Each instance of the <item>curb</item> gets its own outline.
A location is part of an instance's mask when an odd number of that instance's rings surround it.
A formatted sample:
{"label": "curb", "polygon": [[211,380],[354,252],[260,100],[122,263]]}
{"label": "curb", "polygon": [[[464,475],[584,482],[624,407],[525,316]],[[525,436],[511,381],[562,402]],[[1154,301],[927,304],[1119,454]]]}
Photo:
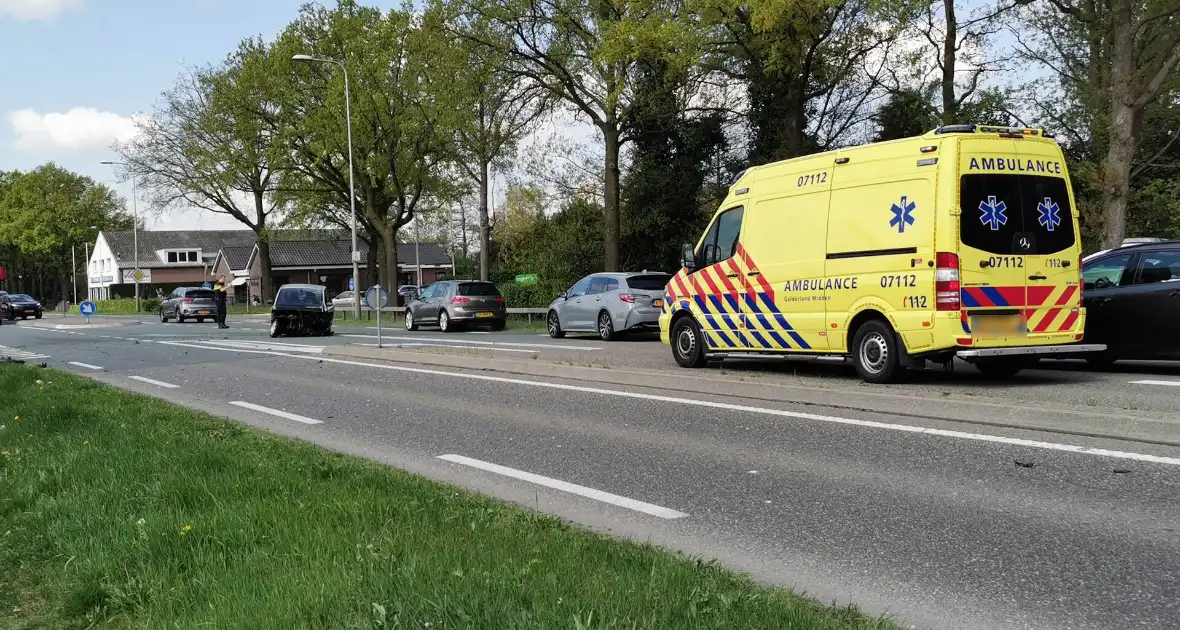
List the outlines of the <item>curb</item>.
{"label": "curb", "polygon": [[1180,446],[1180,414],[1147,415],[1118,412],[1009,404],[997,402],[952,400],[902,394],[752,382],[717,376],[706,377],[668,372],[573,366],[542,362],[435,354],[401,349],[384,349],[347,345],[326,347],[324,355],[519,375],[658,389],[686,394],[738,397],[766,402],[913,418],[922,420],[960,423],[1001,428],[1042,431],[1087,437],[1109,438],[1168,446]]}

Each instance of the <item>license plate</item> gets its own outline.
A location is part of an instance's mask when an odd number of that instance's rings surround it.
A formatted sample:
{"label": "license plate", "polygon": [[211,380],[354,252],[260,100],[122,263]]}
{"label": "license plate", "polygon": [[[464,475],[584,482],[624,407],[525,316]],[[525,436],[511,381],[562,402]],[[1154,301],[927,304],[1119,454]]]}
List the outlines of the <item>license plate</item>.
{"label": "license plate", "polygon": [[1000,337],[1023,336],[1027,335],[1027,325],[1025,319],[1019,314],[972,315],[972,330],[976,335],[990,337]]}
{"label": "license plate", "polygon": [[489,318],[494,316],[494,314],[489,312],[482,312],[476,314],[477,319],[478,318]]}
{"label": "license plate", "polygon": [[208,315],[210,312],[207,310],[202,310],[197,312],[199,313],[197,314],[204,315]]}

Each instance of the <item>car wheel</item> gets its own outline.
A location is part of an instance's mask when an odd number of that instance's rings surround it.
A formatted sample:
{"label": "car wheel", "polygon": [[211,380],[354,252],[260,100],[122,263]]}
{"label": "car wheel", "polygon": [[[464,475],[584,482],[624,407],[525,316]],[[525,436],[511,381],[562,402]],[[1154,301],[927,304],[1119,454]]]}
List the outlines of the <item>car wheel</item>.
{"label": "car wheel", "polygon": [[276,319],[271,321],[269,332],[269,337],[274,338],[280,337],[283,333],[285,327],[281,321]]}
{"label": "car wheel", "polygon": [[853,343],[853,361],[861,378],[867,382],[878,384],[891,382],[898,378],[903,369],[899,364],[899,351],[894,333],[887,323],[877,318],[864,323],[856,332]]}
{"label": "car wheel", "polygon": [[566,333],[561,329],[558,314],[554,311],[550,311],[547,317],[547,327],[548,333],[551,338],[564,338]]}
{"label": "car wheel", "polygon": [[449,315],[445,309],[440,312],[438,323],[439,329],[443,332],[452,332],[453,330]]}
{"label": "car wheel", "polygon": [[706,365],[706,358],[704,352],[701,332],[696,322],[690,317],[681,317],[671,329],[671,343],[673,355],[677,364],[686,368],[698,368]]}
{"label": "car wheel", "polygon": [[602,311],[598,316],[597,330],[600,337],[603,341],[609,341],[613,339],[614,335],[613,322],[608,312]]}
{"label": "car wheel", "polygon": [[185,319],[183,315],[181,315],[179,311],[178,311],[176,315],[177,323],[181,324],[185,323]]}
{"label": "car wheel", "polygon": [[161,307],[159,314],[161,324],[162,323],[166,323],[169,321],[167,316],[165,310]]}
{"label": "car wheel", "polygon": [[36,314],[35,314],[34,318],[38,320],[41,319],[42,319],[42,313],[38,313]]}
{"label": "car wheel", "polygon": [[996,357],[994,358],[982,359],[974,363],[975,367],[986,377],[993,379],[1005,379],[1010,378],[1019,372],[1024,368],[1024,362],[1021,358],[1015,357]]}
{"label": "car wheel", "polygon": [[414,331],[418,330],[418,325],[414,318],[412,311],[410,309],[406,309],[405,315],[404,326],[407,331]]}

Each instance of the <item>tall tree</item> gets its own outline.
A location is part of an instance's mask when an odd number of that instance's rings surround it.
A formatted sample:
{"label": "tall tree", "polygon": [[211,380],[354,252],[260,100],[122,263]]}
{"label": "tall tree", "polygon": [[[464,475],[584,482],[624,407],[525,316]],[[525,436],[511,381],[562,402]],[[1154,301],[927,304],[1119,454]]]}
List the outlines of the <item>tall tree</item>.
{"label": "tall tree", "polygon": [[589,3],[573,0],[510,0],[500,1],[468,0],[468,13],[508,32],[507,41],[476,36],[477,43],[496,50],[513,63],[508,66],[513,74],[542,88],[589,120],[602,135],[604,154],[605,268],[610,271],[620,270],[620,154],[629,137],[626,122],[636,99],[632,81],[637,60],[647,56],[661,56],[675,67],[686,67],[696,52],[692,21],[680,13],[681,3],[671,0],[641,0],[634,2],[599,0]]}
{"label": "tall tree", "polygon": [[[410,12],[382,11],[342,0],[332,9],[310,4],[303,6],[298,19],[288,26],[275,45],[273,54],[289,59],[297,53],[339,61],[347,66],[351,95],[356,206],[376,235],[379,246],[382,285],[398,285],[397,233],[412,220],[425,198],[445,196],[450,186],[442,167],[449,156],[448,135],[439,127],[448,120],[442,115],[448,94],[430,93],[426,76],[430,48]],[[349,202],[351,198],[343,77],[335,66],[318,64],[295,67],[292,63],[283,70],[289,81],[279,113],[271,125],[286,132],[284,142],[291,154],[290,168]]]}
{"label": "tall tree", "polygon": [[[450,114],[454,117],[449,126],[455,130],[454,144],[456,164],[478,189],[478,213],[481,280],[488,280],[490,267],[490,184],[492,166],[507,167],[519,140],[535,123],[548,106],[550,93],[534,83],[519,81],[511,66],[520,62],[504,54],[510,40],[506,30],[482,17],[471,19],[454,10],[458,5],[433,0],[424,16],[423,30],[429,36],[423,39],[432,49],[432,70],[427,77],[433,84],[432,91],[450,93]],[[490,42],[495,45],[483,45],[475,42]]]}
{"label": "tall tree", "polygon": [[[69,279],[72,273],[72,248],[94,240],[100,230],[131,229],[131,217],[125,212],[123,200],[113,190],[86,177],[49,163],[26,173],[0,173],[0,247],[7,247],[19,266],[8,270],[13,275],[40,276],[41,290],[54,293],[56,297],[67,298],[70,287]],[[49,280],[49,291],[45,290],[44,280]],[[27,281],[21,289],[29,290]]]}
{"label": "tall tree", "polygon": [[1083,113],[1057,117],[1058,122],[1069,129],[1070,133],[1104,154],[1100,168],[1103,229],[1103,245],[1116,246],[1125,238],[1131,177],[1139,148],[1145,113],[1159,97],[1180,63],[1180,4],[1172,0],[1049,0],[1048,4],[1037,8],[1032,16],[1044,39],[1041,48],[1026,46],[1028,54],[1058,74],[1065,94],[1081,106]]}
{"label": "tall tree", "polygon": [[233,217],[256,233],[262,274],[261,289],[264,296],[272,296],[268,221],[277,208],[273,198],[278,179],[274,163],[284,157],[278,134],[261,120],[258,109],[273,109],[278,105],[273,78],[278,67],[266,44],[256,38],[242,41],[237,50],[218,66],[196,70],[181,77],[174,88],[164,93],[154,115],[137,120],[138,136],[116,147],[127,166],[126,170],[160,210],[188,206]]}

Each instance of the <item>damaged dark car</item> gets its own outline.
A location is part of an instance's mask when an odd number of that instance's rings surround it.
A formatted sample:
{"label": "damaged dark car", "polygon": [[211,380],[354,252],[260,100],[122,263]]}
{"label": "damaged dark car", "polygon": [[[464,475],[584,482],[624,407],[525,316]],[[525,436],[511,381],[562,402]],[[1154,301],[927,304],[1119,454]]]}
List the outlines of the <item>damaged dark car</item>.
{"label": "damaged dark car", "polygon": [[298,284],[288,284],[280,287],[271,309],[270,338],[286,335],[331,335],[334,311],[331,301],[327,299],[326,288],[320,285]]}

